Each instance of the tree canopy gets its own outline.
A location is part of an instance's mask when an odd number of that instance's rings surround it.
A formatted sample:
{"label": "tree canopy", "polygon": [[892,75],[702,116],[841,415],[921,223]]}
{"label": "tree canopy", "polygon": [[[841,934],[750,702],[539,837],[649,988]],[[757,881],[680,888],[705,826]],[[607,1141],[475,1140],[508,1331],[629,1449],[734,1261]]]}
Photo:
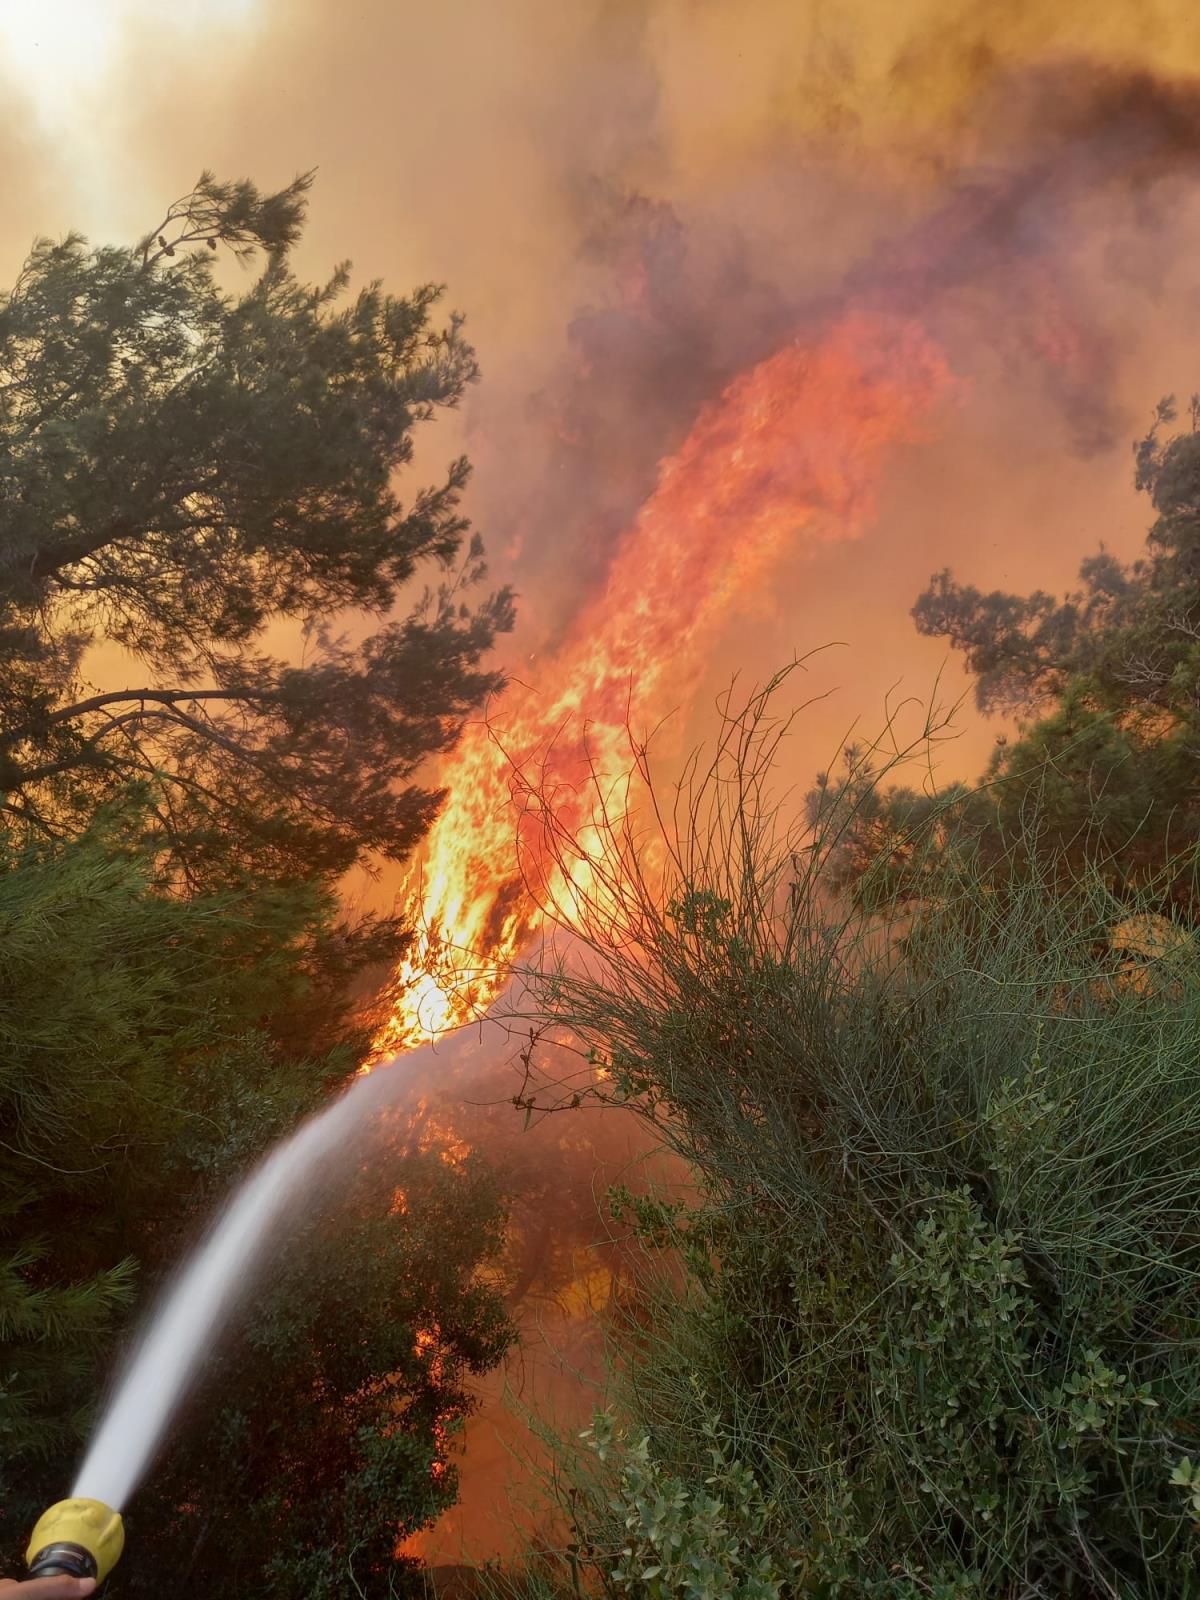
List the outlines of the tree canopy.
{"label": "tree canopy", "polygon": [[[153,887],[149,862],[98,828],[79,840],[27,849],[0,869],[0,1537],[13,1562],[38,1513],[62,1495],[104,1389],[104,1377],[154,1285],[173,1269],[203,1220],[260,1151],[343,1085],[362,1057],[368,1037],[348,1013],[329,897],[308,884],[177,895]],[[345,1198],[302,1226],[300,1241],[274,1251],[250,1296],[132,1508],[138,1531],[115,1582],[120,1595],[158,1595],[164,1565],[185,1562],[205,1593],[243,1592],[269,1580],[277,1595],[340,1596],[351,1568],[369,1593],[386,1593],[396,1544],[452,1503],[456,1485],[447,1436],[470,1406],[463,1379],[498,1360],[509,1334],[499,1294],[478,1270],[499,1248],[502,1213],[496,1188],[475,1159],[452,1164],[406,1130],[402,1116],[353,1163]]]}
{"label": "tree canopy", "polygon": [[[207,175],[134,247],[91,247],[79,236],[37,243],[0,308],[0,801],[13,825],[55,835],[79,829],[100,801],[139,782],[152,800],[154,841],[166,869],[201,881],[254,864],[281,875],[343,869],[371,852],[402,858],[427,826],[440,797],[413,777],[501,680],[481,659],[511,615],[508,594],[468,598],[485,569],[459,505],[468,465],[456,459],[441,481],[400,498],[396,474],[412,462],[416,427],[457,402],[478,373],[458,315],[434,323],[440,289],[428,285],[400,298],[373,282],[351,297],[345,265],[320,285],[301,281],[290,262],[303,225],[311,174],[272,194]],[[222,284],[225,256],[259,264],[251,282],[232,291]],[[338,631],[341,611],[369,614],[378,624],[357,643]]]}
{"label": "tree canopy", "polygon": [[[267,1147],[344,1084],[367,1054],[372,1028],[353,1002],[353,979],[395,953],[399,930],[389,918],[344,924],[335,880],[354,861],[411,850],[440,801],[417,772],[501,680],[483,658],[511,611],[507,593],[471,599],[484,565],[459,507],[466,463],[402,501],[397,478],[412,461],[417,425],[456,404],[477,371],[458,316],[435,324],[436,287],[398,299],[374,284],[350,296],[346,268],[314,287],[293,272],[310,177],[273,194],[206,176],[133,248],[93,248],[77,237],[37,244],[0,309],[0,1529],[14,1571],[34,1517],[61,1495],[130,1327],[216,1204]],[[500,1249],[500,1191],[475,1159],[444,1161],[398,1109],[370,1150],[355,1150],[341,1203],[274,1252],[130,1512],[137,1534],[110,1585],[114,1595],[158,1595],[166,1569],[204,1593],[393,1594],[399,1541],[434,1518],[456,1493],[448,1439],[470,1405],[465,1377],[494,1365],[511,1335],[495,1280],[480,1270]]]}
{"label": "tree canopy", "polygon": [[1040,590],[1028,595],[980,591],[944,571],[934,576],[912,611],[920,633],[946,639],[976,677],[976,704],[986,714],[1018,714],[1016,736],[999,738],[983,784],[932,794],[881,786],[869,762],[855,752],[836,782],[823,774],[809,804],[814,820],[840,805],[847,819],[839,856],[843,880],[860,881],[865,870],[891,864],[901,876],[930,850],[966,850],[975,868],[1032,846],[1057,870],[1076,877],[1086,864],[1120,892],[1158,883],[1162,908],[1192,918],[1200,908],[1192,868],[1200,834],[1200,792],[1195,784],[1200,718],[1200,398],[1190,402],[1187,427],[1173,430],[1177,409],[1170,398],[1159,403],[1151,431],[1135,445],[1135,484],[1150,500],[1155,513],[1142,557],[1125,564],[1103,549],[1083,561],[1078,588],[1060,598]]}

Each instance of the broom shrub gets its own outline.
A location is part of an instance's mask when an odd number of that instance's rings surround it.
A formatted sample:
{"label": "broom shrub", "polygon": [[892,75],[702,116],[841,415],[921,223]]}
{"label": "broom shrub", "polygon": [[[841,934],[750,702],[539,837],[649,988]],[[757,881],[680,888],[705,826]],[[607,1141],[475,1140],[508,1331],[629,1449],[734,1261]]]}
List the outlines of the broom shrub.
{"label": "broom shrub", "polygon": [[[1069,885],[1028,847],[1035,821],[984,874],[964,852],[940,850],[920,901],[865,895],[849,908],[828,887],[825,869],[852,819],[831,815],[816,838],[792,835],[768,796],[783,728],[763,697],[729,723],[713,765],[660,805],[643,752],[638,763],[658,826],[649,833],[616,823],[588,837],[589,872],[570,878],[572,944],[537,976],[533,1014],[579,1052],[600,1096],[625,1102],[686,1162],[694,1187],[686,1200],[614,1198],[615,1213],[641,1236],[644,1273],[617,1332],[610,1406],[587,1438],[563,1448],[552,1484],[572,1532],[562,1568],[575,1587],[640,1600],[774,1600],[781,1595],[909,1600],[1133,1600],[1200,1596],[1200,970],[1193,934],[1147,939],[1144,958],[1111,934],[1139,911],[1111,894],[1099,867]],[[575,840],[556,837],[559,865],[578,867]],[[544,1556],[531,1586],[547,1590]]]}

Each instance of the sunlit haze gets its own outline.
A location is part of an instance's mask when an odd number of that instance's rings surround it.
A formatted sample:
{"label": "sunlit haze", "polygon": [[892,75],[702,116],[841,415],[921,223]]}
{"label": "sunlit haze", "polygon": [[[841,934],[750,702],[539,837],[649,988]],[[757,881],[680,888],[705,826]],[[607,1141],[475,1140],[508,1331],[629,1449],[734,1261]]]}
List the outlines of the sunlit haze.
{"label": "sunlit haze", "polygon": [[24,105],[28,123],[24,139],[50,165],[69,174],[79,209],[79,225],[118,228],[124,216],[120,102],[137,80],[123,80],[122,69],[129,55],[154,36],[171,41],[177,50],[195,49],[200,28],[208,49],[218,40],[223,50],[235,50],[241,33],[257,12],[258,0],[172,0],[165,5],[152,0],[4,0],[0,8],[0,79],[10,104]]}

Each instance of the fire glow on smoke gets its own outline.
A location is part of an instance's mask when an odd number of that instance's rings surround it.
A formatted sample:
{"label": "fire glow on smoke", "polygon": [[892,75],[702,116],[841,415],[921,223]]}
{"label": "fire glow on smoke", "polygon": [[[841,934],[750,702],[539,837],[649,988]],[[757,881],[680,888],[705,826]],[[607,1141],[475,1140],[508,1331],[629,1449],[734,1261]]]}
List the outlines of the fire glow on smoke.
{"label": "fire glow on smoke", "polygon": [[[598,838],[591,808],[602,791],[610,820],[628,804],[629,728],[648,728],[688,703],[721,623],[788,546],[855,537],[872,512],[876,486],[895,446],[919,437],[933,404],[951,384],[943,353],[912,321],[887,315],[850,314],[811,343],[799,338],[740,376],[700,414],[678,453],[661,464],[656,489],[620,541],[601,590],[581,609],[559,649],[539,666],[537,687],[511,686],[493,723],[470,726],[438,775],[449,796],[423,851],[416,894],[419,940],[392,980],[388,1018],[375,1043],[379,1059],[413,1047],[482,1013],[495,996],[511,960],[537,928],[540,913],[529,883],[545,883],[555,906],[568,906],[587,873],[588,841]],[[544,796],[581,850],[568,883],[539,826],[522,827],[520,795]]]}

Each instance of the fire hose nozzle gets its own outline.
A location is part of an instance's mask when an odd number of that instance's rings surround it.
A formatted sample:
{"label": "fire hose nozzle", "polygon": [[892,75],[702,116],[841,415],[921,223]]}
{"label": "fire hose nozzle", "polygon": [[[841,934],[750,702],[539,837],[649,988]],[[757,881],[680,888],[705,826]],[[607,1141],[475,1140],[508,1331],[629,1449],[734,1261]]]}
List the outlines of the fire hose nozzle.
{"label": "fire hose nozzle", "polygon": [[83,1498],[73,1498],[57,1503],[44,1513],[35,1526],[25,1555],[31,1577],[58,1575],[104,1580],[118,1559],[124,1546],[124,1530],[121,1515],[99,1501]]}

